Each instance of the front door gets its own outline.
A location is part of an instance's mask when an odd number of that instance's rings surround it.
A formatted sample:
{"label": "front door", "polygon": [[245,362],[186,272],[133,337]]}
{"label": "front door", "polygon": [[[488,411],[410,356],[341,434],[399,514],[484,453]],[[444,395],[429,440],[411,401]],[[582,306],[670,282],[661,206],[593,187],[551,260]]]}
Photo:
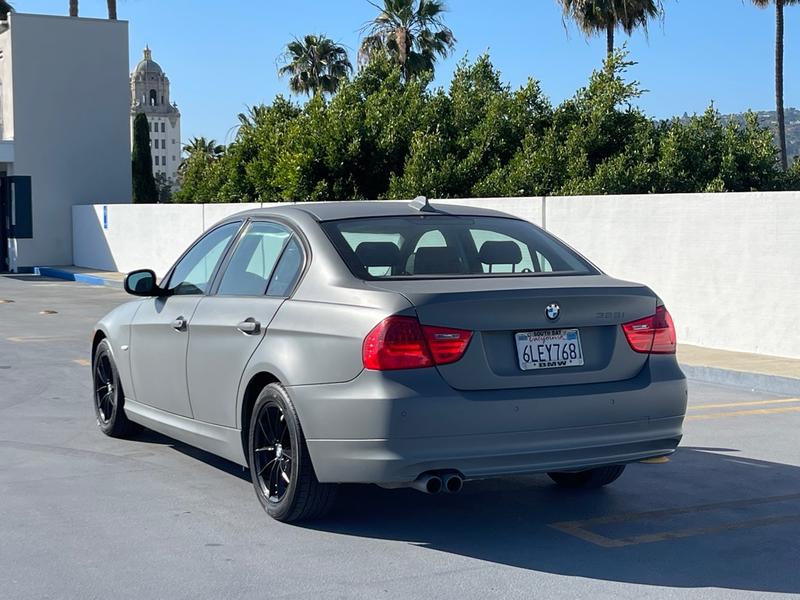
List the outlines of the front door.
{"label": "front door", "polygon": [[144,299],[132,322],[129,348],[135,400],[139,402],[181,416],[192,417],[186,377],[186,357],[191,331],[191,321],[201,300],[208,291],[229,244],[241,226],[240,222],[226,224],[212,230],[199,239],[175,265],[165,286],[169,292],[168,297]]}
{"label": "front door", "polygon": [[268,325],[290,292],[302,264],[302,249],[290,230],[276,222],[257,221],[250,224],[239,240],[217,284],[217,289],[201,300],[192,318],[187,363],[188,385],[194,419],[233,428],[237,425],[236,401],[242,375],[250,358],[261,343],[269,343]]}

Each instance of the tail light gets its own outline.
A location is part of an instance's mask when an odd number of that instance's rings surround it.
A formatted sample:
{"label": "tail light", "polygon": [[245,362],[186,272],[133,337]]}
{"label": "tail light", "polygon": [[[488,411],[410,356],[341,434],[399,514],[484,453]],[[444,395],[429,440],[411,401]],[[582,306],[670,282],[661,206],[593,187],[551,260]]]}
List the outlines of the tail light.
{"label": "tail light", "polygon": [[421,325],[415,317],[392,316],[385,319],[369,332],[363,343],[362,356],[364,368],[376,370],[390,370],[420,368],[451,363],[461,359],[472,336],[472,331],[441,327]]}
{"label": "tail light", "polygon": [[623,324],[622,328],[631,347],[635,352],[657,354],[672,354],[676,352],[676,334],[672,318],[664,305],[657,307],[655,314],[639,320]]}

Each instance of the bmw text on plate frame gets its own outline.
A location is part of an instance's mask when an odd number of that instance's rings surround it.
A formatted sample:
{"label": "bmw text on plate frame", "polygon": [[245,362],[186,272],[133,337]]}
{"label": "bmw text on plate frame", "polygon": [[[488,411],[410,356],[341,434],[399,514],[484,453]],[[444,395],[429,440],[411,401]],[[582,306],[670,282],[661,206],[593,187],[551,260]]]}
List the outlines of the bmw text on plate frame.
{"label": "bmw text on plate frame", "polygon": [[96,324],[92,344],[93,400],[98,427],[108,435],[126,438],[145,426],[249,468],[256,497],[271,517],[288,522],[322,517],[333,505],[339,483],[374,483],[388,488],[411,487],[427,493],[457,493],[465,481],[509,474],[547,473],[557,484],[582,488],[606,485],[621,475],[627,463],[671,454],[680,442],[687,398],[686,381],[675,358],[675,329],[664,303],[646,286],[609,277],[576,252],[533,224],[493,210],[459,206],[434,207],[423,198],[411,202],[308,203],[251,210],[218,222],[191,245],[160,281],[150,269],[129,273],[124,288],[137,298],[114,309]]}

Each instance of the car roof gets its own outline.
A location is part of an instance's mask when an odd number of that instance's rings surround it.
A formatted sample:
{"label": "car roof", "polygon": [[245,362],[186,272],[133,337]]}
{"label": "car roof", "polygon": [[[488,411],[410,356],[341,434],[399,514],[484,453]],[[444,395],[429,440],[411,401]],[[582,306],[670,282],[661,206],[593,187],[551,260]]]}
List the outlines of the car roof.
{"label": "car roof", "polygon": [[436,212],[428,212],[422,213],[408,202],[400,201],[372,201],[313,202],[277,205],[250,210],[240,213],[236,216],[266,217],[280,215],[288,216],[299,211],[303,212],[320,222],[333,220],[372,217],[404,216],[424,214],[439,214],[465,216],[491,216],[511,218],[517,218],[503,212],[484,208],[451,204],[431,203]]}

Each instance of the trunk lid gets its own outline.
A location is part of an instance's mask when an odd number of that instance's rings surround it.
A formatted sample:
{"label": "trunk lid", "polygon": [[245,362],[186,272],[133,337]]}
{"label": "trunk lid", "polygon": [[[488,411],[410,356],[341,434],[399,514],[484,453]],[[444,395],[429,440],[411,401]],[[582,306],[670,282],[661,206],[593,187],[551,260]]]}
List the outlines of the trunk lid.
{"label": "trunk lid", "polygon": [[[443,378],[454,388],[464,390],[510,389],[517,388],[599,383],[633,378],[645,364],[649,355],[633,352],[619,325],[654,314],[656,306],[656,295],[644,285],[617,280],[604,275],[576,275],[568,276],[458,278],[440,279],[392,280],[370,283],[378,288],[402,294],[412,303],[422,324],[473,330],[473,337],[462,359],[455,363],[437,367]],[[584,365],[524,371],[519,367],[515,333],[554,329],[578,329],[584,360]],[[546,307],[554,303],[560,306],[560,315],[554,321],[546,318]]]}

